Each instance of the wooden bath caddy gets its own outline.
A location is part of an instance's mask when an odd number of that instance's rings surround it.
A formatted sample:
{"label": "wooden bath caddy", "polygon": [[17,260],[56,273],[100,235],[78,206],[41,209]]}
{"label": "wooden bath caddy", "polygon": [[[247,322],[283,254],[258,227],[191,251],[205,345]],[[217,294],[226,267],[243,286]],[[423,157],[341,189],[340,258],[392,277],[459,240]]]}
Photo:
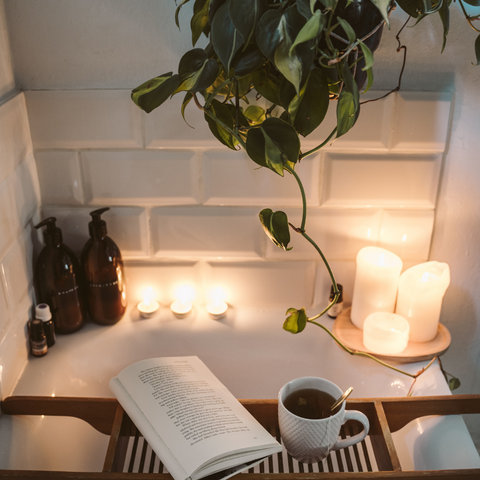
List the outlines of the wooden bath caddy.
{"label": "wooden bath caddy", "polygon": [[406,363],[429,360],[446,352],[451,342],[451,336],[447,328],[443,325],[439,324],[437,335],[432,341],[423,343],[415,342],[409,342],[406,349],[401,353],[393,355],[388,355],[376,354],[366,349],[363,343],[363,331],[356,327],[352,322],[350,318],[350,307],[339,314],[334,323],[333,332],[342,343],[353,350],[370,353],[381,359]]}
{"label": "wooden bath caddy", "polygon": [[[266,460],[252,472],[240,473],[242,480],[271,480],[374,479],[415,479],[444,480],[448,478],[475,480],[480,479],[480,469],[424,471],[402,471],[391,433],[397,431],[414,419],[427,415],[480,414],[480,395],[454,395],[449,396],[355,399],[347,399],[347,408],[362,411],[370,420],[370,431],[365,441],[341,451],[333,452],[322,463],[310,467],[294,461],[285,451]],[[119,480],[140,479],[168,480],[172,479],[124,411],[115,399],[64,397],[37,397],[19,396],[6,398],[2,403],[2,413],[13,415],[42,415],[65,416],[80,418],[102,433],[109,435],[110,439],[102,472],[60,472],[0,470],[0,478],[17,479]],[[265,428],[280,441],[277,417],[277,400],[239,400]],[[356,434],[356,424],[347,422],[340,434],[345,437]]]}

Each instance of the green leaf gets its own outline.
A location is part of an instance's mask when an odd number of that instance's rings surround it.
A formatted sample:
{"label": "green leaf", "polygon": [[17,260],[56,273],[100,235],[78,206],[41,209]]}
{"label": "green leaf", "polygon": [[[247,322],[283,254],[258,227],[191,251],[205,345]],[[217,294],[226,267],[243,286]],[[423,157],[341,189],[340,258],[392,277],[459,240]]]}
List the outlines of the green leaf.
{"label": "green leaf", "polygon": [[181,77],[178,75],[172,75],[172,72],[154,78],[144,83],[138,87],[131,91],[131,99],[143,110],[147,113],[149,113],[163,103],[170,97],[173,95],[181,81]]}
{"label": "green leaf", "polygon": [[439,12],[439,15],[441,19],[443,27],[443,41],[441,51],[442,54],[446,45],[447,37],[449,30],[449,24],[450,16],[448,1],[444,0],[442,6],[442,7]]}
{"label": "green leaf", "polygon": [[396,0],[396,2],[400,7],[400,8],[413,18],[417,18],[419,15],[419,13],[422,9],[423,5],[423,1],[421,0]]}
{"label": "green leaf", "polygon": [[212,25],[214,17],[219,7],[224,4],[227,0],[210,0],[209,5],[209,21],[210,25]]}
{"label": "green leaf", "polygon": [[210,86],[215,80],[217,77],[219,68],[216,60],[208,58],[206,52],[202,49],[199,48],[188,51],[181,59],[179,65],[179,75],[182,80],[182,82],[177,89],[177,92],[182,91],[190,91],[195,92],[204,90]]}
{"label": "green leaf", "polygon": [[263,209],[259,214],[260,221],[265,232],[272,242],[277,246],[287,251],[291,250],[291,248],[287,248],[290,241],[290,235],[288,219],[286,214],[281,211],[274,212],[270,209]]}
{"label": "green leaf", "polygon": [[283,176],[283,167],[280,172],[279,160],[284,164],[288,161],[295,163],[297,162],[300,150],[300,142],[297,134],[294,128],[285,121],[275,117],[268,117],[262,124],[260,128],[253,128],[248,131],[246,143],[247,153],[253,161],[262,166],[266,167]]}
{"label": "green leaf", "polygon": [[296,4],[298,12],[307,19],[307,20],[311,18],[313,13],[312,14],[311,4],[310,0],[297,0]]}
{"label": "green leaf", "polygon": [[245,116],[252,125],[254,125],[261,124],[265,119],[265,110],[259,106],[251,105],[246,108],[246,109],[244,113]]}
{"label": "green leaf", "polygon": [[367,70],[367,84],[363,91],[363,93],[365,93],[370,89],[373,84],[374,80],[373,69],[371,69],[371,68]]}
{"label": "green leaf", "polygon": [[344,84],[337,103],[337,138],[348,132],[354,125],[358,117],[360,111],[359,96],[358,88],[349,67],[348,62],[344,61],[338,72],[342,77]]}
{"label": "green leaf", "polygon": [[360,46],[365,60],[365,65],[363,69],[361,70],[366,71],[372,68],[374,62],[374,58],[372,53],[368,46],[364,44],[361,40],[358,40]]}
{"label": "green leaf", "polygon": [[264,12],[268,9],[268,0],[230,0],[230,6],[229,8],[230,16],[235,27],[240,33],[244,40],[245,47],[249,44],[254,34],[256,26]]}
{"label": "green leaf", "polygon": [[265,161],[270,168],[281,176],[283,176],[284,155],[283,154],[282,149],[268,134],[262,127],[261,131],[264,137],[264,141],[265,149],[264,147]]}
{"label": "green leaf", "polygon": [[289,53],[291,54],[295,47],[300,44],[311,40],[316,38],[321,33],[326,22],[326,16],[322,14],[320,10],[316,10],[314,15],[310,17],[310,18],[307,22],[302,28],[298,34],[291,48]]}
{"label": "green leaf", "polygon": [[193,94],[191,92],[187,92],[182,103],[181,109],[181,113],[183,118],[185,122],[190,128],[194,128],[186,121],[185,115],[185,111],[186,107],[192,99],[193,98]]}
{"label": "green leaf", "polygon": [[175,22],[178,28],[180,29],[179,20],[179,13],[183,5],[189,2],[191,0],[182,0],[181,2],[176,9],[175,16]]}
{"label": "green leaf", "polygon": [[[236,151],[236,145],[238,144],[238,140],[225,128],[205,112],[205,118],[213,135],[223,144]],[[213,115],[225,125],[229,128],[233,130],[233,118],[229,108],[225,105],[214,99],[211,104],[209,111]]]}
{"label": "green leaf", "polygon": [[281,104],[280,93],[280,88],[281,82],[279,78],[271,72],[269,64],[264,67],[253,72],[253,82],[255,90],[266,99],[274,104],[279,105]]}
{"label": "green leaf", "polygon": [[303,71],[302,64],[298,56],[295,54],[289,55],[292,48],[292,40],[288,33],[285,17],[282,17],[279,27],[282,36],[282,40],[275,51],[274,62],[279,71],[283,74],[288,81],[293,84],[298,94],[300,86]]}
{"label": "green leaf", "polygon": [[449,379],[448,384],[451,391],[452,391],[459,388],[461,385],[461,383],[459,379],[455,377],[453,377]]}
{"label": "green leaf", "polygon": [[293,124],[298,133],[305,137],[315,130],[321,123],[325,117],[330,103],[329,96],[329,91],[327,79],[320,68],[314,68],[310,73],[300,93],[293,98],[288,107],[288,112],[290,113]]}
{"label": "green leaf", "polygon": [[195,46],[201,34],[209,23],[209,4],[210,0],[196,0],[194,6],[194,14],[192,17],[191,21],[192,41],[192,45]]}
{"label": "green leaf", "polygon": [[480,35],[478,36],[477,37],[475,43],[475,51],[477,62],[477,63],[473,65],[477,66],[480,65]]}
{"label": "green leaf", "polygon": [[356,40],[356,34],[354,30],[348,22],[337,16],[337,20],[347,36],[349,43],[349,45],[353,44]]}
{"label": "green leaf", "polygon": [[234,70],[236,75],[240,77],[248,74],[252,72],[264,64],[266,61],[265,57],[257,46],[251,43],[245,50],[238,53],[235,57],[233,63]]}
{"label": "green leaf", "polygon": [[229,13],[230,0],[227,0],[224,4],[219,7],[214,17],[211,32],[211,38],[214,49],[223,65],[227,76],[229,75],[232,60],[237,51],[239,50],[243,43],[243,38],[239,31],[235,27]]}
{"label": "green leaf", "polygon": [[267,59],[274,63],[276,49],[282,40],[280,31],[278,27],[283,16],[281,12],[277,10],[268,10],[261,18],[256,29],[256,41],[260,49]]}
{"label": "green leaf", "polygon": [[381,14],[385,21],[388,27],[389,29],[390,27],[388,15],[388,9],[391,3],[391,0],[371,0],[371,1],[377,8]]}
{"label": "green leaf", "polygon": [[306,312],[304,308],[298,310],[294,308],[289,308],[286,313],[288,315],[283,325],[283,329],[291,333],[296,334],[301,332],[305,329],[307,322],[307,317]]}

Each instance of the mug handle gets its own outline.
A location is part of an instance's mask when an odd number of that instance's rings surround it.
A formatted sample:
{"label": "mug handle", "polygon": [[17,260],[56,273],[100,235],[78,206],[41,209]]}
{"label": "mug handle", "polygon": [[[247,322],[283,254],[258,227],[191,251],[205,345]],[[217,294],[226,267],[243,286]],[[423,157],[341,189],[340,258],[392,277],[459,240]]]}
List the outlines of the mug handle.
{"label": "mug handle", "polygon": [[345,411],[344,423],[348,420],[355,420],[361,422],[364,428],[363,431],[349,438],[339,440],[333,445],[332,450],[337,450],[348,447],[357,443],[361,441],[368,435],[369,429],[369,421],[367,417],[362,413],[358,411],[350,410]]}

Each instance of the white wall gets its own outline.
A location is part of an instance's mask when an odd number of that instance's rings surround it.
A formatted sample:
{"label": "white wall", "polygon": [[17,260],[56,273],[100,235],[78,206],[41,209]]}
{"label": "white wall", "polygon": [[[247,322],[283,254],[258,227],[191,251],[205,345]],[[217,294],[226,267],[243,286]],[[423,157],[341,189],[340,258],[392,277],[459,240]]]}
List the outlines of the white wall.
{"label": "white wall", "polygon": [[[203,137],[205,126],[190,130],[179,117],[178,104],[147,116],[135,110],[128,102],[128,90],[154,76],[177,68],[179,57],[190,48],[188,8],[182,15],[181,34],[173,23],[175,2],[108,0],[5,0],[17,84],[27,91],[28,106],[42,189],[44,215],[56,214],[64,223],[68,239],[78,251],[84,243],[88,213],[98,205],[116,205],[110,218],[112,235],[118,239],[131,265],[141,265],[131,272],[132,279],[150,279],[148,266],[177,259],[191,278],[238,279],[236,300],[252,298],[256,289],[244,288],[252,275],[242,276],[246,266],[265,273],[264,281],[281,278],[276,269],[292,269],[306,285],[312,285],[317,265],[309,253],[292,254],[288,262],[266,244],[253,222],[259,207],[288,207],[297,213],[293,186],[283,183],[280,191],[275,178],[259,176],[240,155],[234,156]],[[401,37],[408,46],[408,59],[402,85],[405,92],[453,92],[451,119],[442,97],[417,96],[413,102],[407,93],[366,107],[359,128],[314,161],[305,163],[304,174],[313,210],[314,226],[332,256],[337,275],[351,293],[355,252],[367,242],[388,246],[403,255],[407,265],[430,259],[449,262],[453,280],[445,299],[442,321],[452,332],[453,344],[443,359],[447,369],[462,379],[462,394],[480,391],[480,298],[476,288],[479,283],[479,223],[477,219],[479,168],[477,164],[480,69],[473,67],[475,34],[461,20],[459,11],[454,8],[446,50],[441,56],[441,26],[438,18],[422,21],[430,29],[406,28]],[[429,181],[441,171],[439,190],[415,194],[413,199],[393,188],[372,207],[361,188],[362,182],[344,177],[350,170],[341,168],[354,158],[368,166],[368,156],[382,157],[398,168],[397,158],[416,152],[424,162],[412,162],[429,168]],[[406,18],[397,11],[376,55],[375,88],[383,91],[396,86],[402,55],[396,53],[395,35]],[[315,292],[295,290],[291,296],[311,304],[322,301],[327,287],[321,272]],[[220,218],[231,219],[234,211],[236,221],[226,224],[230,233],[254,232],[238,245],[221,236]],[[172,246],[165,232],[179,232],[175,222],[182,218],[188,219],[182,238]],[[406,227],[418,240],[405,250],[395,239]],[[210,235],[198,227],[198,218],[206,222],[213,217],[217,220]],[[223,255],[235,261],[225,263],[213,261],[214,253],[224,244]],[[234,180],[227,180],[222,169],[233,165]],[[326,181],[322,168],[339,167]],[[54,172],[62,172],[62,185],[52,183]],[[240,178],[247,180],[248,196],[242,196]],[[371,222],[378,236],[367,238],[366,231]],[[341,179],[349,180],[354,192],[349,195]],[[381,236],[382,228],[395,237],[393,242]],[[197,125],[198,114],[193,111],[186,116]],[[197,248],[184,240],[195,236]],[[415,101],[425,101],[429,112]],[[125,189],[122,183],[131,178],[132,182]],[[436,221],[431,238],[433,216]],[[114,173],[116,181],[107,180]]]}
{"label": "white wall", "polygon": [[40,218],[39,212],[40,200],[38,178],[31,140],[24,94],[15,90],[3,1],[0,1],[0,398],[11,393],[18,377],[25,365],[28,355],[28,344],[26,338],[26,325],[31,316],[33,293],[32,263],[37,236],[33,226]]}

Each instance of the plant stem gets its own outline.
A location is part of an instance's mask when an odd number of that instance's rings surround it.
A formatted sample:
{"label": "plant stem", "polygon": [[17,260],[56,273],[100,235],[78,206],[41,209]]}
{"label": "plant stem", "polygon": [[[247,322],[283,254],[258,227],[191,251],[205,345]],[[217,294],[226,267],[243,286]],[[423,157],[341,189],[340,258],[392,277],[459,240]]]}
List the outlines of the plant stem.
{"label": "plant stem", "polygon": [[371,359],[384,366],[397,372],[415,379],[427,370],[434,362],[438,357],[436,356],[424,367],[418,372],[415,374],[411,374],[393,366],[366,352],[362,352],[357,350],[353,350],[348,347],[341,342],[329,329],[320,323],[309,319],[307,321],[318,326],[328,333],[335,342],[343,349],[348,353],[352,355],[363,356]]}
{"label": "plant stem", "polygon": [[[472,22],[472,17],[469,17],[467,13],[462,0],[459,0],[459,3],[461,7],[465,17],[471,28],[475,31],[480,33],[480,30],[475,27]],[[478,18],[473,17],[474,20]]]}
{"label": "plant stem", "polygon": [[333,138],[336,133],[337,129],[337,127],[334,128],[334,129],[328,137],[324,142],[313,149],[306,152],[302,154],[300,154],[299,159],[300,160],[316,152],[322,148]]}
{"label": "plant stem", "polygon": [[340,295],[337,284],[332,271],[326,258],[321,250],[313,239],[307,235],[305,231],[307,208],[306,196],[302,182],[294,170],[287,163],[283,166],[287,171],[293,175],[297,182],[301,191],[303,211],[302,214],[302,221],[300,229],[294,228],[299,233],[309,242],[310,242],[317,251],[321,257],[329,274],[334,290],[334,297],[332,301],[320,314],[308,319],[309,321],[318,318],[327,312],[337,301]]}
{"label": "plant stem", "polygon": [[235,77],[227,79],[218,86],[211,94],[205,104],[204,108],[207,109],[210,107],[211,103],[215,98],[219,91],[223,89],[223,87],[233,82],[236,78],[237,77]]}

